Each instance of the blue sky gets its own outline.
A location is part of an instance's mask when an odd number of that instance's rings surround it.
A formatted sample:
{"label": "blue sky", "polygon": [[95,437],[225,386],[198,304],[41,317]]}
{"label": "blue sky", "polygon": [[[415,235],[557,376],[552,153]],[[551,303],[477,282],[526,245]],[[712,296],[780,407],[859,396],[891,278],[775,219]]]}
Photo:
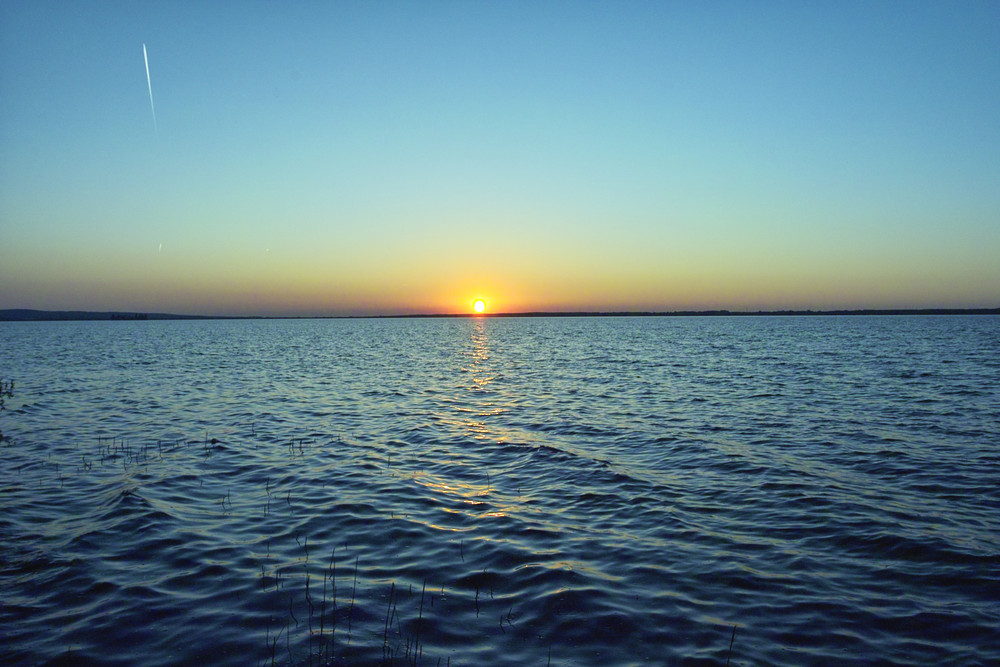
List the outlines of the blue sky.
{"label": "blue sky", "polygon": [[[916,3],[292,3],[3,3],[0,10],[0,307],[260,314],[345,314],[467,311],[474,297],[484,297],[493,311],[715,308],[997,306],[1000,302],[1000,6],[992,2]],[[147,47],[156,124],[150,106],[142,45]]]}

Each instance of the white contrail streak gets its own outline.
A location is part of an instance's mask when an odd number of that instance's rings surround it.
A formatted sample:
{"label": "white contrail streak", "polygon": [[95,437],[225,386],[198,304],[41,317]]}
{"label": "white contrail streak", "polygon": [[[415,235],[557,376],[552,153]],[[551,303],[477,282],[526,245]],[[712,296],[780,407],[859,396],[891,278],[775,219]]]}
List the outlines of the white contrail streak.
{"label": "white contrail streak", "polygon": [[143,45],[143,50],[147,79],[151,108],[154,124],[154,132],[158,133],[155,112],[151,87],[151,82],[149,70],[148,59],[145,42]]}

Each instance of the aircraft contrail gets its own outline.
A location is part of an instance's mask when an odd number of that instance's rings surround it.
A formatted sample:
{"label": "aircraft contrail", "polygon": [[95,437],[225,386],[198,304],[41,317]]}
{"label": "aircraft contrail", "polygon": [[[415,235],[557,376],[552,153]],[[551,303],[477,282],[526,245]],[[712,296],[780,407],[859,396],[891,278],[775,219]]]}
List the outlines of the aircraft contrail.
{"label": "aircraft contrail", "polygon": [[145,42],[143,44],[143,51],[146,70],[150,101],[152,114],[154,122],[154,132],[158,133],[158,132],[155,114],[155,108],[153,103],[153,99],[151,87],[151,81],[149,72],[148,59]]}

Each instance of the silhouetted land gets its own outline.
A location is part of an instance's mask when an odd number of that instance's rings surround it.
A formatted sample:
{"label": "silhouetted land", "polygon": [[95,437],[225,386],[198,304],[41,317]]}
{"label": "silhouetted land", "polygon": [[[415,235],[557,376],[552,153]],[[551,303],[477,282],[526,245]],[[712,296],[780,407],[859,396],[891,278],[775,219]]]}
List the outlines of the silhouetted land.
{"label": "silhouetted land", "polygon": [[847,310],[802,310],[750,311],[711,310],[695,311],[615,311],[597,312],[589,311],[567,312],[532,312],[443,315],[408,315],[395,317],[572,317],[655,317],[728,316],[760,316],[861,315],[1000,315],[1000,308],[968,309],[942,308],[929,309],[869,309]]}
{"label": "silhouetted land", "polygon": [[26,309],[7,309],[0,311],[0,321],[62,321],[95,320],[164,320],[187,319],[211,319],[201,316],[194,316],[158,313],[71,311],[49,311]]}
{"label": "silhouetted land", "polygon": [[209,316],[156,313],[67,311],[49,311],[25,309],[12,309],[0,310],[0,321],[146,320],[242,319],[349,319],[373,317],[390,318],[506,317],[666,317],[717,316],[832,316],[897,315],[1000,315],[1000,308],[925,308],[918,309],[805,310],[735,311],[724,310],[678,311],[618,311],[530,312],[473,314],[469,313],[388,315],[384,316],[313,316],[309,317]]}

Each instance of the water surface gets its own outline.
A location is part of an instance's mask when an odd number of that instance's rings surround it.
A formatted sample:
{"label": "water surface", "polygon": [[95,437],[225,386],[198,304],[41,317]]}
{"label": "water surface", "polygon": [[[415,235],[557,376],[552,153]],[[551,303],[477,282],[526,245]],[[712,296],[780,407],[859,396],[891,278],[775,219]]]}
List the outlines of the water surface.
{"label": "water surface", "polygon": [[0,323],[0,373],[17,381],[0,423],[6,439],[0,448],[0,628],[9,664],[232,665],[262,664],[621,665],[1000,664],[1000,317],[897,316],[893,317],[780,317],[78,322]]}

